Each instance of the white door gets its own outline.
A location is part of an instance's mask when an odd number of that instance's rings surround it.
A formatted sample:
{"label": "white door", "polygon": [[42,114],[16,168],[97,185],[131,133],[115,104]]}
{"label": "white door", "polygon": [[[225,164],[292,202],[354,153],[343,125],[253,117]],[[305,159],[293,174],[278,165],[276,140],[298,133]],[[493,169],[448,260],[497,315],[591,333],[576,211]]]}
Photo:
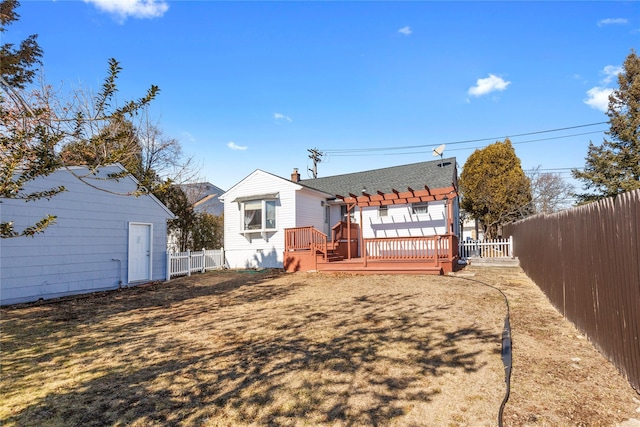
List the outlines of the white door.
{"label": "white door", "polygon": [[128,268],[128,282],[134,282],[138,281],[151,280],[151,242],[152,228],[151,224],[139,224],[131,223],[129,226],[129,245]]}

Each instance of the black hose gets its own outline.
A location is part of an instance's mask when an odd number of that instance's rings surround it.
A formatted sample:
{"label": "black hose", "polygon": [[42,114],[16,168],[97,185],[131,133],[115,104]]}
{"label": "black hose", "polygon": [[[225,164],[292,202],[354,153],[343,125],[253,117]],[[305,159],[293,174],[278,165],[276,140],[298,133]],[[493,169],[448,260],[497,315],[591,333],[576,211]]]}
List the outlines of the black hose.
{"label": "black hose", "polygon": [[[508,310],[505,319],[504,327],[502,337],[502,352],[501,352],[503,364],[505,369],[505,376],[506,390],[505,395],[499,410],[498,421],[498,425],[502,427],[503,412],[510,395],[510,381],[512,366],[512,352],[511,331],[509,319],[509,313]],[[508,308],[508,300],[507,302],[507,310]]]}
{"label": "black hose", "polygon": [[510,392],[510,383],[512,367],[512,346],[510,320],[510,312],[509,303],[507,297],[502,290],[492,285],[477,280],[464,277],[450,276],[457,278],[477,283],[491,288],[500,292],[504,299],[506,307],[506,313],[502,335],[502,345],[501,356],[505,371],[505,378],[506,388],[505,395],[499,409],[498,418],[498,426],[503,427],[503,416],[504,408],[509,398]]}

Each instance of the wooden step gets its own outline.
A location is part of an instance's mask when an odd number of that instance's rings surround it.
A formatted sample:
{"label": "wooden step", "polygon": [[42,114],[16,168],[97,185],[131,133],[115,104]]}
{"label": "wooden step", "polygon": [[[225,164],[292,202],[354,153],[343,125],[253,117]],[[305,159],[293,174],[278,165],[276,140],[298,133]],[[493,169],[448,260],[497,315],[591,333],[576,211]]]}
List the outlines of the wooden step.
{"label": "wooden step", "polygon": [[344,257],[338,254],[332,252],[328,252],[326,260],[324,258],[322,254],[318,254],[318,262],[332,262],[343,261]]}

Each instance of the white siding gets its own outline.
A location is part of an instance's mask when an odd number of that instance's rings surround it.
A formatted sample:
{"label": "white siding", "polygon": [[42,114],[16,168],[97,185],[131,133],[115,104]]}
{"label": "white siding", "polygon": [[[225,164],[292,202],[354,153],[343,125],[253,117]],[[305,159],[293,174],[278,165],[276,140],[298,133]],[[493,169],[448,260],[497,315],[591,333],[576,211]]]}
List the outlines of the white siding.
{"label": "white siding", "polygon": [[312,226],[325,234],[324,212],[326,203],[326,198],[318,194],[303,189],[298,191],[296,197],[296,226]]}
{"label": "white siding", "polygon": [[[364,207],[362,213],[364,225],[363,230],[364,238],[404,237],[415,236],[430,236],[446,233],[446,216],[444,202],[434,202],[429,204],[428,213],[424,214],[412,214],[411,205],[389,205],[388,210],[388,214],[385,218],[379,216],[377,207]],[[359,218],[360,213],[356,207],[356,218]]]}
{"label": "white siding", "polygon": [[[227,263],[230,268],[281,268],[283,264],[284,242],[284,229],[296,226],[295,218],[296,214],[295,192],[300,186],[284,179],[259,170],[251,174],[223,195],[224,207],[224,246]],[[246,197],[268,193],[279,193],[276,205],[276,232],[242,234],[241,204],[233,201],[238,197]]]}
{"label": "white siding", "polygon": [[[117,288],[120,284],[127,285],[128,225],[131,221],[153,223],[153,280],[163,280],[166,273],[166,221],[170,216],[169,212],[151,196],[125,196],[135,189],[137,184],[130,178],[91,182],[109,191],[98,190],[81,182],[67,171],[62,170],[28,184],[30,190],[42,190],[63,184],[68,190],[48,200],[44,199],[30,202],[10,199],[0,199],[0,215],[3,221],[14,221],[15,230],[21,230],[49,214],[57,216],[56,223],[47,228],[45,232],[32,237],[17,237],[0,241],[0,300],[2,305]],[[112,173],[121,170],[115,167],[108,170]]]}

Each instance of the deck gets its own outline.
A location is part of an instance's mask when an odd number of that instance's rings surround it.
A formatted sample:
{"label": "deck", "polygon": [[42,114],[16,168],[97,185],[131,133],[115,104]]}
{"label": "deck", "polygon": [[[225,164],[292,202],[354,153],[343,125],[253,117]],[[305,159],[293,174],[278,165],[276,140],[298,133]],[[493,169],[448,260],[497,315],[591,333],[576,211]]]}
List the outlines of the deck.
{"label": "deck", "polygon": [[345,233],[343,229],[333,234],[332,239],[312,227],[301,227],[285,230],[284,269],[289,272],[302,271],[313,271],[331,273],[382,274],[432,274],[441,275],[453,272],[458,260],[458,237],[453,234],[433,236],[378,238],[358,238],[358,234],[352,231]]}

